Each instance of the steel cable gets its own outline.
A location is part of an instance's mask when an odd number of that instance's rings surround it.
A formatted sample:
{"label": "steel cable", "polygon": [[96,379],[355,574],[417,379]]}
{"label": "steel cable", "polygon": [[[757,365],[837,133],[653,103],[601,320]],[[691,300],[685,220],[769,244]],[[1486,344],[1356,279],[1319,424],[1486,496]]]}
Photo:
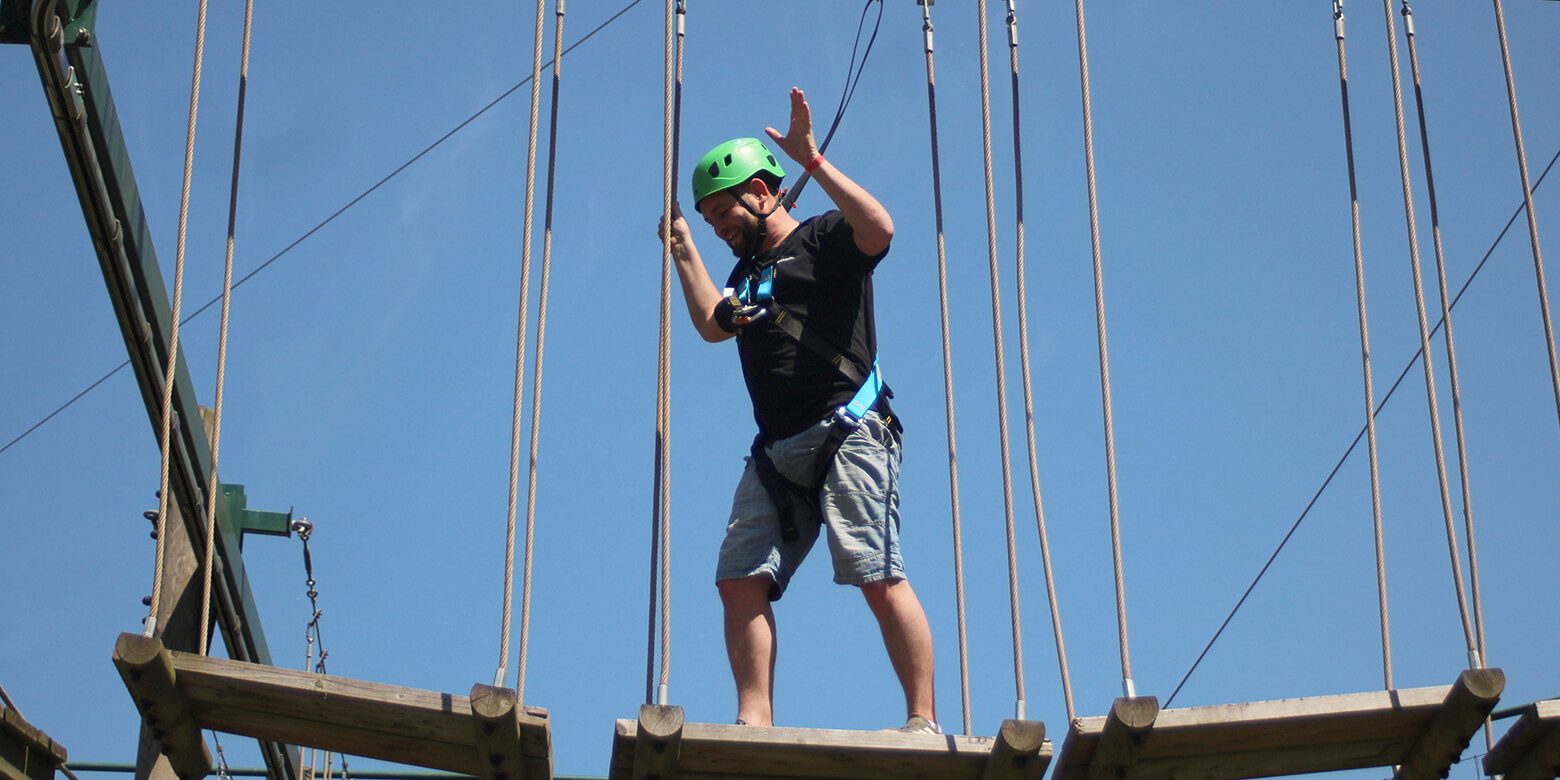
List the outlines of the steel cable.
{"label": "steel cable", "polygon": [[[539,112],[541,58],[545,15],[545,0],[537,0],[533,37],[533,66],[530,80],[531,94],[523,220],[522,256],[512,417],[510,462],[500,658],[494,685],[503,686],[506,675],[510,638],[515,538],[517,530],[517,515],[522,397],[525,371],[526,351],[525,347],[530,285],[531,242],[534,202],[535,166]],[[518,702],[523,700],[526,647],[522,641],[515,689]],[[530,558],[529,546],[531,530],[528,526],[527,563]],[[522,614],[522,622],[526,622],[526,615]]]}
{"label": "steel cable", "polygon": [[1007,0],[1007,25],[1009,41],[1013,124],[1016,238],[1016,274],[1018,321],[1029,474],[1045,581],[1067,718],[1072,721],[1075,714],[1073,697],[1055,583],[1039,478],[1027,319],[1027,285],[1025,269],[1025,252],[1024,201],[1018,65],[1018,35],[1014,0]]}
{"label": "steel cable", "polygon": [[1526,210],[1531,250],[1534,263],[1537,289],[1558,419],[1560,419],[1560,363],[1557,359],[1556,345],[1546,285],[1536,212],[1533,208],[1532,193],[1534,188],[1529,182],[1529,175],[1505,22],[1501,0],[1492,0],[1502,59],[1516,154]]}
{"label": "steel cable", "polygon": [[178,357],[180,312],[181,308],[189,204],[203,55],[207,4],[205,0],[199,1],[194,61],[188,117],[176,250],[175,274],[167,361],[163,382],[160,436],[161,463],[153,589],[143,632],[146,637],[156,636],[157,614],[160,606],[166,555],[166,520],[171,502],[169,478],[170,466],[172,419],[172,397]]}
{"label": "steel cable", "polygon": [[1026,702],[1023,665],[1021,623],[1011,471],[1009,451],[1005,374],[993,176],[989,81],[985,2],[977,2],[980,87],[982,114],[982,141],[988,254],[994,346],[1000,455],[1002,476],[1010,603],[1016,704],[1016,718],[1025,719]]}
{"label": "steel cable", "polygon": [[207,496],[203,585],[198,653],[209,654],[210,607],[214,560],[216,511],[218,488],[218,466],[223,410],[229,319],[233,278],[237,205],[248,66],[251,37],[253,0],[246,0],[237,101],[224,271],[224,282],[220,320],[215,396],[210,440],[212,464],[207,486]]}
{"label": "steel cable", "polygon": [[[656,702],[662,705],[668,704],[670,665],[670,476],[670,368],[671,232],[669,228],[663,234],[660,303],[657,397],[657,451],[660,456],[656,461],[655,515],[659,522],[660,586],[660,661]],[[677,132],[681,74],[681,33],[684,8],[680,0],[666,0],[664,26],[663,131],[663,223],[671,226],[674,197]]]}
{"label": "steel cable", "polygon": [[1120,536],[1115,454],[1105,310],[1097,192],[1093,145],[1092,113],[1087,55],[1086,28],[1083,0],[1075,0],[1076,21],[1080,70],[1083,130],[1089,207],[1094,280],[1096,318],[1110,519],[1117,617],[1124,695],[1130,697],[1135,695],[1131,674]]}
{"label": "steel cable", "polygon": [[1469,613],[1456,537],[1439,415],[1427,314],[1425,306],[1407,146],[1399,62],[1395,31],[1396,27],[1391,0],[1383,0],[1393,91],[1399,164],[1417,317],[1435,462],[1455,592],[1470,665],[1481,667]]}
{"label": "steel cable", "polygon": [[953,381],[947,285],[946,258],[941,185],[934,61],[934,33],[929,0],[922,4],[923,32],[927,77],[934,215],[935,221],[938,280],[948,452],[952,533],[963,725],[965,735],[970,734],[972,728],[966,613],[955,422]]}

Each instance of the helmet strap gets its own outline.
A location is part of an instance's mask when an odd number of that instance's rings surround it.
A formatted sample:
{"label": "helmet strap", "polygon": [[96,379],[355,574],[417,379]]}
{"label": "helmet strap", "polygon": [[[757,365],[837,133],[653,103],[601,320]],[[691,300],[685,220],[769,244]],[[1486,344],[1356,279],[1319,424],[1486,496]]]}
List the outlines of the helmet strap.
{"label": "helmet strap", "polygon": [[758,220],[758,228],[753,239],[743,253],[747,259],[754,258],[762,250],[767,238],[767,220],[781,205],[777,193],[777,202],[768,211],[761,213],[750,205],[739,195],[734,198],[745,210]]}

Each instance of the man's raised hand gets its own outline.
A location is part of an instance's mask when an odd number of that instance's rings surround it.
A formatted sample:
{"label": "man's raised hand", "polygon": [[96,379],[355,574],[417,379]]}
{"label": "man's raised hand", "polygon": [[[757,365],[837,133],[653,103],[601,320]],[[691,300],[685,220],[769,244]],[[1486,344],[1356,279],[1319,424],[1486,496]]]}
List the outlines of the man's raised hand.
{"label": "man's raised hand", "polygon": [[783,135],[773,127],[766,127],[766,134],[794,161],[804,166],[813,162],[819,154],[812,128],[810,108],[801,89],[794,86],[790,92],[791,109],[790,122],[787,132]]}

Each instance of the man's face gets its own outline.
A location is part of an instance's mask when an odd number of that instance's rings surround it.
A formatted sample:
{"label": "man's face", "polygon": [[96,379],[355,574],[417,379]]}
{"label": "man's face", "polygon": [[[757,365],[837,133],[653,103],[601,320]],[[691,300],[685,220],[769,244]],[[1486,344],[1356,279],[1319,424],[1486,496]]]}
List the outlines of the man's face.
{"label": "man's face", "polygon": [[758,219],[739,203],[730,191],[711,194],[697,205],[704,220],[739,260],[743,258],[757,240],[759,226]]}

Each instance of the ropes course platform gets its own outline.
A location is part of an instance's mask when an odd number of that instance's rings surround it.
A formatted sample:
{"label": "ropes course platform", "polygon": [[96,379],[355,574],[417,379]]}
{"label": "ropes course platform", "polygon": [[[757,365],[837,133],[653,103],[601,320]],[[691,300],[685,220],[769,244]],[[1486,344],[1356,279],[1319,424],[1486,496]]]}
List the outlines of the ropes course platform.
{"label": "ropes course platform", "polygon": [[738,725],[685,723],[682,707],[644,705],[637,720],[616,720],[609,774],[610,779],[674,777],[702,780],[721,778],[972,778],[1040,780],[1050,762],[1053,747],[1044,737],[1043,722],[1005,720],[996,737],[911,734],[894,731],[863,731],[793,728],[764,728]]}
{"label": "ropes course platform", "polygon": [[15,710],[0,705],[0,780],[52,780],[59,766],[65,763],[68,751],[42,731],[27,722]]}
{"label": "ropes course platform", "polygon": [[1483,765],[1487,775],[1503,775],[1505,780],[1547,780],[1560,776],[1560,698],[1535,702],[1525,709],[1519,719],[1486,756]]}
{"label": "ropes course platform", "polygon": [[380,684],[167,650],[159,640],[126,632],[117,640],[113,659],[138,708],[174,769],[183,777],[201,777],[210,771],[211,762],[200,732],[205,729],[488,778],[550,780],[552,773],[550,720],[546,709],[519,705],[513,690],[475,684],[469,697]]}
{"label": "ropes course platform", "polygon": [[1191,777],[1212,779],[1262,777],[1398,765],[1397,779],[1445,778],[1494,706],[1505,684],[1503,671],[1492,669],[1463,671],[1454,685],[1162,710],[1154,697],[1118,698],[1107,716],[1074,719],[1068,731],[1053,776],[1058,780],[1105,777]]}

